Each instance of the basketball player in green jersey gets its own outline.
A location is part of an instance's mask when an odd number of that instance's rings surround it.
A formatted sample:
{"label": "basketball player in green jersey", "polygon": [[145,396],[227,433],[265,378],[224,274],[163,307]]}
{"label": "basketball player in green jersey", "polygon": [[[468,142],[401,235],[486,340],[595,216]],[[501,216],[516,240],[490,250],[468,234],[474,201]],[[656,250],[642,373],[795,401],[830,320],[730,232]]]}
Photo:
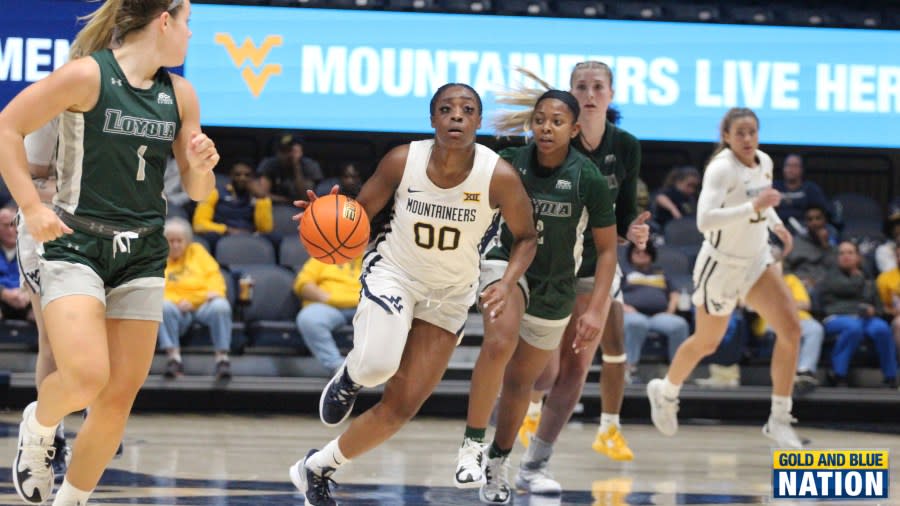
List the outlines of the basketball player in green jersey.
{"label": "basketball player in green jersey", "polygon": [[[603,323],[600,309],[606,305],[615,267],[616,247],[615,216],[606,182],[589,159],[570,146],[571,139],[577,135],[578,102],[566,91],[550,90],[539,98],[529,122],[535,137],[527,146],[506,149],[499,154],[517,168],[534,202],[539,237],[537,254],[523,278],[519,280],[520,291],[511,299],[504,313],[495,319],[490,307],[482,308],[485,316],[485,339],[473,372],[465,437],[459,452],[454,484],[461,488],[480,487],[480,501],[490,504],[507,504],[512,491],[508,481],[508,458],[536,380],[559,345],[575,304],[575,276],[581,256],[582,241],[588,229],[599,254],[596,287],[590,301],[591,308],[575,324],[577,329],[576,346],[582,347],[599,338]],[[486,289],[501,278],[506,268],[512,236],[504,225],[497,246],[488,251],[482,265],[480,289]],[[496,435],[490,447],[482,451],[485,431],[498,390],[500,395]]]}
{"label": "basketball player in green jersey", "polygon": [[[189,37],[190,0],[107,0],[88,20],[73,45],[89,56],[75,59],[23,91],[0,112],[0,172],[20,207],[33,237],[45,249],[40,262],[41,298],[47,332],[58,369],[46,377],[39,387],[38,400],[27,407],[19,430],[18,449],[12,469],[14,487],[24,501],[40,505],[52,494],[54,476],[50,465],[54,429],[65,415],[91,406],[91,411],[76,439],[67,475],[53,502],[54,506],[84,505],[117,448],[136,394],[145,379],[153,356],[162,307],[167,244],[162,229],[166,208],[162,192],[166,156],[173,152],[180,163],[183,185],[193,200],[203,200],[215,185],[212,170],[219,158],[213,142],[200,131],[198,98],[189,82],[162,69],[183,64]],[[29,175],[23,137],[61,114],[57,170],[58,192],[50,209],[42,205]]]}
{"label": "basketball player in green jersey", "polygon": [[[583,353],[576,353],[571,344],[575,329],[570,325],[566,332],[558,357],[538,380],[536,391],[520,432],[520,440],[526,446],[530,446],[532,434],[537,447],[529,453],[538,461],[549,457],[553,445],[570,417],[580,397],[598,344],[602,351],[601,397],[602,401],[601,423],[592,446],[595,451],[617,461],[633,460],[633,454],[620,430],[619,415],[624,395],[625,362],[624,327],[620,291],[618,287],[620,276],[617,271],[613,284],[611,303],[602,338]],[[619,114],[609,107],[614,95],[612,70],[602,62],[588,61],[575,65],[570,78],[571,93],[578,98],[581,109],[579,120],[581,131],[573,145],[592,159],[608,183],[614,200],[618,234],[642,249],[649,238],[648,211],[638,216],[636,204],[636,189],[641,160],[640,144],[634,136],[614,124]],[[583,260],[578,275],[578,297],[573,315],[577,317],[585,311],[595,281],[593,277],[596,253],[586,239]],[[542,407],[539,400],[545,391],[547,396]]]}

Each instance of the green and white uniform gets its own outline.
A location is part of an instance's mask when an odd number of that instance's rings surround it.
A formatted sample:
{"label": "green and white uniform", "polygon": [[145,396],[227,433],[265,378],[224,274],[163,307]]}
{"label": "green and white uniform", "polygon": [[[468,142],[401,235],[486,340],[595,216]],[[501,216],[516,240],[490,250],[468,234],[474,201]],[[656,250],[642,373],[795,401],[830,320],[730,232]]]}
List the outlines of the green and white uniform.
{"label": "green and white uniform", "polygon": [[[637,217],[637,186],[641,161],[641,150],[639,141],[631,134],[607,121],[605,131],[600,143],[594,151],[589,151],[583,144],[580,137],[573,142],[573,146],[590,158],[605,178],[615,204],[615,213],[618,236],[626,237],[630,223]],[[589,235],[585,239],[585,245],[582,263],[578,273],[578,293],[589,293],[593,290],[594,274],[596,267],[597,253]],[[621,301],[620,283],[621,279],[621,272],[617,265],[617,274],[614,278],[610,295]]]}
{"label": "green and white uniform", "polygon": [[[615,224],[611,194],[607,185],[590,159],[572,148],[561,166],[555,170],[540,167],[537,162],[536,146],[531,143],[525,146],[505,149],[499,154],[520,172],[523,183],[533,200],[538,236],[537,252],[520,285],[526,294],[527,308],[521,327],[521,337],[530,344],[541,349],[556,349],[574,308],[576,274],[582,257],[584,232]],[[487,252],[482,268],[481,289],[501,278],[508,262],[513,237],[505,223],[501,228],[498,244]]]}
{"label": "green and white uniform", "polygon": [[94,295],[106,304],[108,318],[161,320],[163,277],[169,247],[162,231],[166,212],[163,185],[165,166],[181,124],[173,84],[167,71],[160,69],[150,89],[137,89],[131,85],[109,49],[91,54],[100,67],[100,92],[97,104],[88,112],[64,112],[60,118],[57,164],[57,194],[53,202],[58,214],[76,232],[44,244],[44,253],[41,265],[42,304],[46,305],[57,298],[74,294]]}

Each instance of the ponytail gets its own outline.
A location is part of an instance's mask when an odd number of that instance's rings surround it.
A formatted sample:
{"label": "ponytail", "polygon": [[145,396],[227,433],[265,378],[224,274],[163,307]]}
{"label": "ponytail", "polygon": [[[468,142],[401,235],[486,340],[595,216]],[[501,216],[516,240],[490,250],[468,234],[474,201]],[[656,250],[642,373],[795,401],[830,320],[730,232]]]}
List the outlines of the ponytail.
{"label": "ponytail", "polygon": [[514,67],[515,71],[538,83],[543,88],[529,88],[523,87],[497,92],[496,103],[515,106],[523,108],[518,110],[500,110],[491,120],[498,136],[506,135],[511,136],[521,135],[530,130],[529,123],[534,109],[540,97],[547,91],[553,89],[548,83],[533,73],[521,67]]}
{"label": "ponytail", "polygon": [[122,6],[123,0],[107,0],[97,10],[79,19],[79,21],[87,21],[86,25],[80,30],[70,49],[70,60],[86,56],[96,51],[107,48],[111,44],[115,30],[117,14]]}

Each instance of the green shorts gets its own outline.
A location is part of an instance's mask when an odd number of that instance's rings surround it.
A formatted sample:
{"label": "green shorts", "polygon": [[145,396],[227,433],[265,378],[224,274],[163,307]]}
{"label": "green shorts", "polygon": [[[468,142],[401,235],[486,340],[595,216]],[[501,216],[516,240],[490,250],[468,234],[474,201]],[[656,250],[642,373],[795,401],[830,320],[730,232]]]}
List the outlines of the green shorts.
{"label": "green shorts", "polygon": [[42,307],[61,297],[78,294],[94,296],[106,305],[108,318],[135,319],[161,321],[164,284],[164,274],[168,253],[168,245],[161,228],[145,236],[133,238],[123,237],[114,238],[95,235],[77,230],[73,233],[43,244],[44,253],[41,260],[41,297]]}

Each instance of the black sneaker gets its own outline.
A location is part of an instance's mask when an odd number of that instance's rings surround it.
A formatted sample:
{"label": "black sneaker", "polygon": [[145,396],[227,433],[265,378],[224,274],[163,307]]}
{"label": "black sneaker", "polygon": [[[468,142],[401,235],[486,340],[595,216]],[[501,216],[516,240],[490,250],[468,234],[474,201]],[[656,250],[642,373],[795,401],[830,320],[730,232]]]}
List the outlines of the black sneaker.
{"label": "black sneaker", "polygon": [[321,421],[327,426],[333,427],[341,424],[350,414],[362,385],[353,382],[346,371],[346,367],[342,367],[326,386],[321,395],[319,409]]}
{"label": "black sneaker", "polygon": [[65,437],[61,437],[57,435],[54,438],[53,446],[55,450],[55,454],[51,463],[55,476],[56,480],[61,480],[67,472],[68,460],[70,453],[70,448],[67,446]]}
{"label": "black sneaker", "polygon": [[330,489],[332,485],[337,485],[330,477],[334,470],[333,468],[324,468],[322,474],[317,474],[306,466],[307,460],[318,451],[312,448],[303,460],[296,463],[290,468],[289,473],[291,481],[300,492],[305,495],[305,506],[337,506],[337,502],[332,498]]}
{"label": "black sneaker", "polygon": [[183,375],[184,371],[183,364],[181,361],[174,359],[170,359],[167,363],[166,369],[163,376],[167,379],[174,379]]}
{"label": "black sneaker", "polygon": [[801,398],[811,393],[820,384],[814,373],[808,371],[801,371],[795,376],[794,389],[794,397]]}
{"label": "black sneaker", "polygon": [[215,379],[218,381],[229,381],[232,377],[230,363],[230,361],[226,360],[221,360],[216,363],[215,370]]}

